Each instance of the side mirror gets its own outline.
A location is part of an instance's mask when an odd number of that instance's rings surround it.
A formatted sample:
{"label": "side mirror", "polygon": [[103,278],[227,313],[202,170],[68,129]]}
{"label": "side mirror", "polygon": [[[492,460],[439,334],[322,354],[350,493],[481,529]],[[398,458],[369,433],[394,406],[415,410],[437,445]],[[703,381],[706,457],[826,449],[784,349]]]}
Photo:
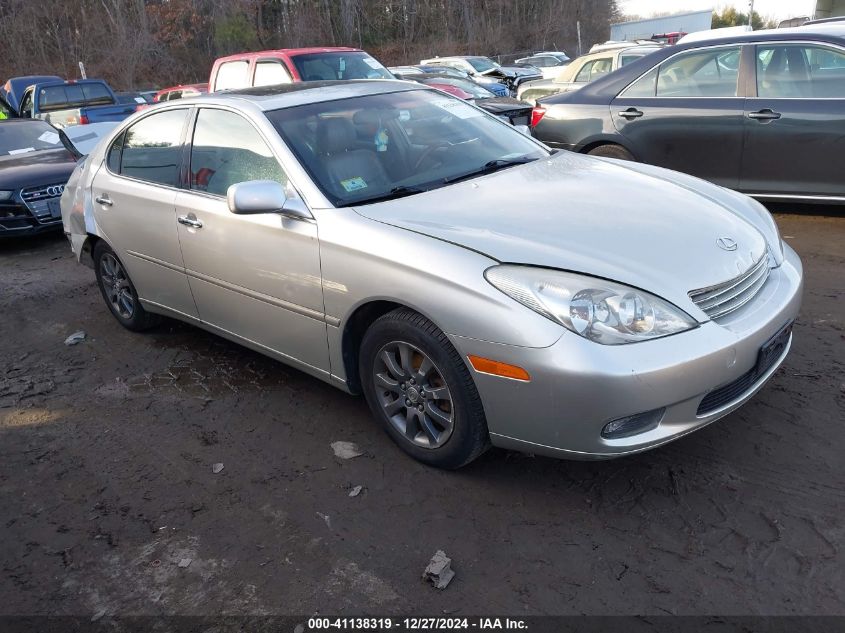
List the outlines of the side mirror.
{"label": "side mirror", "polygon": [[257,180],[232,184],[227,191],[227,202],[231,213],[244,215],[282,212],[295,217],[311,219],[311,215],[304,203],[300,200],[295,198],[288,198],[283,185],[276,181],[266,180]]}

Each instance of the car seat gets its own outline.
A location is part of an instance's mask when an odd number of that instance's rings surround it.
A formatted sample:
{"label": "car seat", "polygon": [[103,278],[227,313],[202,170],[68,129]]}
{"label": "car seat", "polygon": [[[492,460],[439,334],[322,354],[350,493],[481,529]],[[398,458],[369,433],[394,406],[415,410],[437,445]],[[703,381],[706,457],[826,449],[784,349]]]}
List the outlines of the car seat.
{"label": "car seat", "polygon": [[347,197],[351,190],[344,184],[353,180],[362,185],[361,189],[369,189],[380,192],[389,186],[390,180],[374,151],[357,148],[357,135],[354,125],[349,120],[339,117],[325,117],[318,122],[316,140],[317,152],[322,158],[324,172],[330,187],[339,197]]}

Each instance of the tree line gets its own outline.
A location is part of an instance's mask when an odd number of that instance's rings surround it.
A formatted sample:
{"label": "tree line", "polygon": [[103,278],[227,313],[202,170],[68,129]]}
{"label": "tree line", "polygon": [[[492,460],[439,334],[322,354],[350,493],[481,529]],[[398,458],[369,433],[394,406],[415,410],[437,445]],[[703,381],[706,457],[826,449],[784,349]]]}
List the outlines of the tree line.
{"label": "tree line", "polygon": [[0,31],[5,53],[0,59],[0,78],[31,74],[55,74],[69,78],[79,78],[78,62],[83,62],[88,76],[107,79],[116,89],[134,89],[206,81],[214,58],[242,51],[309,46],[351,46],[365,49],[387,65],[417,63],[420,59],[437,55],[462,54],[500,55],[545,49],[563,49],[576,54],[578,21],[585,53],[593,43],[608,39],[610,23],[621,18],[615,0],[39,0],[3,0],[0,4]]}

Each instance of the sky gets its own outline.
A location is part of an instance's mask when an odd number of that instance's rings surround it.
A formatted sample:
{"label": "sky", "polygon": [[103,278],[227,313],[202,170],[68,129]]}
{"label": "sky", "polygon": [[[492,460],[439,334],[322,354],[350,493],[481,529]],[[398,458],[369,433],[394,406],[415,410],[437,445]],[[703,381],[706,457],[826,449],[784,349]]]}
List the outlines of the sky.
{"label": "sky", "polygon": [[[647,17],[654,13],[667,12],[680,12],[700,10],[714,8],[718,10],[724,7],[732,6],[743,12],[748,12],[749,0],[619,0],[618,5],[625,14]],[[754,10],[765,18],[772,17],[779,20],[793,17],[806,16],[811,16],[816,4],[815,0],[754,0]]]}

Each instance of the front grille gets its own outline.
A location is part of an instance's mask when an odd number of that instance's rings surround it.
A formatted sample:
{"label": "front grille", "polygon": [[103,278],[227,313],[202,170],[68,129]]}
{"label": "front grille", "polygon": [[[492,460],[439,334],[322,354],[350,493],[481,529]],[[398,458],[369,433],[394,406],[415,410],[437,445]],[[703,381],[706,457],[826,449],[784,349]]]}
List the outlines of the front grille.
{"label": "front grille", "polygon": [[64,190],[64,182],[35,188],[26,189],[21,192],[21,198],[33,214],[40,222],[59,221],[59,218],[55,218],[52,214],[50,208],[50,201],[56,200],[60,198]]}
{"label": "front grille", "polygon": [[763,257],[744,273],[730,280],[709,287],[691,291],[688,294],[692,301],[713,320],[720,318],[738,309],[753,299],[766,282],[769,274],[768,252],[764,252]]}

